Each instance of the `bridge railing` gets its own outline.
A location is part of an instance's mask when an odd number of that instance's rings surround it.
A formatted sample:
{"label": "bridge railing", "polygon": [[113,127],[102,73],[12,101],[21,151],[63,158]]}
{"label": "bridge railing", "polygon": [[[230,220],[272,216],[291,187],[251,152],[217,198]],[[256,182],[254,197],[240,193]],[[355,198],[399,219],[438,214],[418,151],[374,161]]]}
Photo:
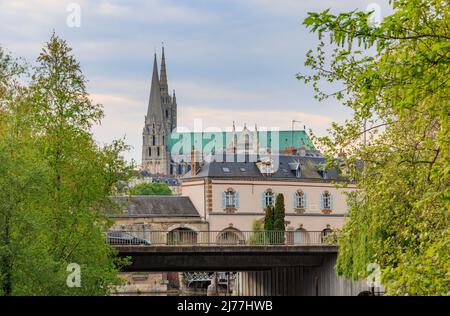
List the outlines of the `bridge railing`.
{"label": "bridge railing", "polygon": [[108,242],[113,245],[140,245],[149,246],[153,245],[158,246],[164,245],[171,246],[189,245],[190,246],[196,245],[203,246],[207,245],[216,246],[250,246],[278,245],[282,246],[291,245],[327,245],[334,244],[335,239],[330,232],[318,231],[198,231],[177,229],[172,231],[151,231],[147,230],[131,231],[127,230],[115,231],[109,231],[107,235]]}

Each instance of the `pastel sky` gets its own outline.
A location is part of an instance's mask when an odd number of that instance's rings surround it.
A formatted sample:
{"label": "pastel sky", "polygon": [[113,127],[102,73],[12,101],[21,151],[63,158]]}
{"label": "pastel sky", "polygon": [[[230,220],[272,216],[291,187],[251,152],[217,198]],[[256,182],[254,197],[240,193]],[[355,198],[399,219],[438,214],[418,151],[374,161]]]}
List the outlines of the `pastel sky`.
{"label": "pastel sky", "polygon": [[[101,125],[94,128],[94,136],[100,144],[125,136],[127,142],[134,148],[124,157],[140,162],[142,131],[148,100],[154,50],[160,59],[161,42],[165,43],[169,83],[169,89],[176,89],[178,105],[178,125],[192,128],[195,117],[203,120],[203,127],[229,127],[234,119],[239,127],[245,124],[290,129],[292,119],[301,121],[297,128],[305,125],[318,134],[324,134],[332,121],[343,121],[351,113],[335,101],[319,102],[314,99],[312,88],[296,80],[295,73],[307,70],[303,67],[306,52],[317,44],[316,36],[309,33],[301,23],[309,11],[320,11],[330,7],[335,12],[352,10],[357,8],[365,10],[370,5],[379,4],[381,17],[389,13],[388,1],[319,0],[123,0],[0,0],[0,45],[6,48],[14,55],[23,57],[32,64],[53,30],[69,42],[89,82],[88,88],[93,100],[104,105],[105,117]],[[81,27],[69,27],[66,22],[69,13],[66,8],[72,3],[80,4],[81,12]]]}

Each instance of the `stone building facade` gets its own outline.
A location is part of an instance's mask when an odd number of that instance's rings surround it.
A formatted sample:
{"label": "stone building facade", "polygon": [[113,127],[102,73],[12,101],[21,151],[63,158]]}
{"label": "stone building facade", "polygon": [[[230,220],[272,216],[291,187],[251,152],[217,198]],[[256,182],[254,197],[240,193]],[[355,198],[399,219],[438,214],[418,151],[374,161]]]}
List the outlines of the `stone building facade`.
{"label": "stone building facade", "polygon": [[320,238],[320,232],[341,228],[348,213],[347,200],[347,193],[354,191],[356,187],[349,182],[346,188],[338,188],[334,183],[340,180],[338,170],[324,170],[325,159],[314,152],[314,158],[307,151],[305,156],[293,155],[279,155],[276,159],[276,163],[267,157],[255,162],[213,162],[199,164],[182,178],[181,192],[183,196],[189,196],[202,218],[209,222],[211,231],[233,231],[237,233],[251,231],[254,220],[263,221],[267,205],[274,204],[277,194],[283,193],[286,211],[285,223],[286,229],[294,232],[293,242],[298,239],[296,234],[310,234],[309,238]]}
{"label": "stone building facade", "polygon": [[[124,231],[136,237],[154,244],[166,245],[168,243],[173,242],[179,231],[204,231],[208,230],[208,223],[202,220],[197,210],[188,197],[174,196],[137,196],[125,197],[115,198],[122,210],[119,213],[111,214],[110,217],[115,222],[109,231]],[[166,295],[171,293],[171,291],[176,291],[180,284],[179,273],[175,272],[124,272],[119,274],[126,284],[115,289],[114,295]]]}

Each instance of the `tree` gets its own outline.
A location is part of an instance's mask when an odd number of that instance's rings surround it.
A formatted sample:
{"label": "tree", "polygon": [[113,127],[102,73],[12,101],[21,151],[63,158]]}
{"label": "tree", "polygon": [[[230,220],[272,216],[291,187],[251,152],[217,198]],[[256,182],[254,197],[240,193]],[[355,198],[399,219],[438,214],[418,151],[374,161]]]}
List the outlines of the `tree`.
{"label": "tree", "polygon": [[[128,148],[121,139],[101,148],[97,146],[90,131],[91,126],[100,120],[103,114],[100,106],[92,103],[86,91],[86,81],[67,43],[53,34],[37,60],[29,86],[20,86],[18,76],[27,74],[23,71],[14,73],[13,69],[20,68],[0,51],[1,90],[0,107],[0,197],[2,201],[0,208],[1,231],[0,250],[0,282],[2,295],[103,295],[109,293],[111,285],[120,283],[117,273],[121,265],[127,263],[116,258],[114,250],[106,243],[105,232],[111,224],[104,210],[117,207],[109,197],[114,194],[118,182],[128,180],[131,167],[118,156]],[[70,262],[80,265],[81,287],[68,287],[66,283]]]}
{"label": "tree", "polygon": [[168,185],[164,183],[143,183],[135,186],[129,191],[131,191],[131,195],[172,195],[172,192]]}
{"label": "tree", "polygon": [[273,206],[272,205],[268,205],[265,210],[264,226],[264,230],[268,232],[274,230],[274,226],[275,210]]}
{"label": "tree", "polygon": [[259,220],[255,218],[252,224],[252,234],[249,239],[249,244],[254,245],[264,245],[265,243],[266,235],[264,231],[263,223]]}
{"label": "tree", "polygon": [[[367,266],[372,262],[381,266],[381,280],[389,295],[450,295],[450,199],[449,114],[450,76],[449,63],[450,33],[448,3],[442,0],[390,1],[395,11],[378,25],[370,23],[370,13],[355,11],[332,15],[329,10],[318,13],[310,13],[303,23],[313,32],[317,32],[320,43],[315,51],[308,51],[305,65],[312,69],[312,74],[299,74],[298,78],[313,85],[319,101],[333,96],[353,111],[353,116],[343,124],[334,123],[327,137],[315,138],[330,159],[329,164],[334,166],[338,152],[346,155],[341,164],[342,175],[357,185],[360,190],[349,195],[350,217],[340,233],[337,273],[357,279],[367,277]],[[333,52],[329,63],[326,55],[324,37],[328,33]],[[343,88],[336,91],[322,90],[323,82],[339,84]]]}
{"label": "tree", "polygon": [[[0,201],[0,261],[0,294],[6,296],[13,295],[15,288],[15,284],[20,273],[16,263],[22,260],[26,260],[30,266],[34,264],[33,249],[28,243],[28,239],[35,235],[36,229],[35,223],[39,221],[39,213],[34,211],[40,197],[43,192],[39,180],[46,169],[34,145],[35,127],[33,123],[28,88],[21,83],[26,71],[26,66],[23,61],[12,58],[5,50],[0,47]],[[39,247],[33,248],[39,251]]]}
{"label": "tree", "polygon": [[274,229],[277,233],[276,238],[276,243],[284,244],[284,239],[285,239],[284,235],[285,229],[285,209],[284,198],[283,194],[279,193],[281,194],[277,194],[275,203],[274,216],[274,220],[273,225]]}

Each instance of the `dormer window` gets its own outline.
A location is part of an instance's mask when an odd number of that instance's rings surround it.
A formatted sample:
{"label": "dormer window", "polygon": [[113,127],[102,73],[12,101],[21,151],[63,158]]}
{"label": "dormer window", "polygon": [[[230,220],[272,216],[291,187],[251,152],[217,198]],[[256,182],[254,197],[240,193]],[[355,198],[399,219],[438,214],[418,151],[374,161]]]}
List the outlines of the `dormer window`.
{"label": "dormer window", "polygon": [[257,162],[257,166],[260,172],[264,175],[273,175],[271,174],[275,173],[275,169],[273,160],[269,158],[270,159],[266,159],[259,162]]}

